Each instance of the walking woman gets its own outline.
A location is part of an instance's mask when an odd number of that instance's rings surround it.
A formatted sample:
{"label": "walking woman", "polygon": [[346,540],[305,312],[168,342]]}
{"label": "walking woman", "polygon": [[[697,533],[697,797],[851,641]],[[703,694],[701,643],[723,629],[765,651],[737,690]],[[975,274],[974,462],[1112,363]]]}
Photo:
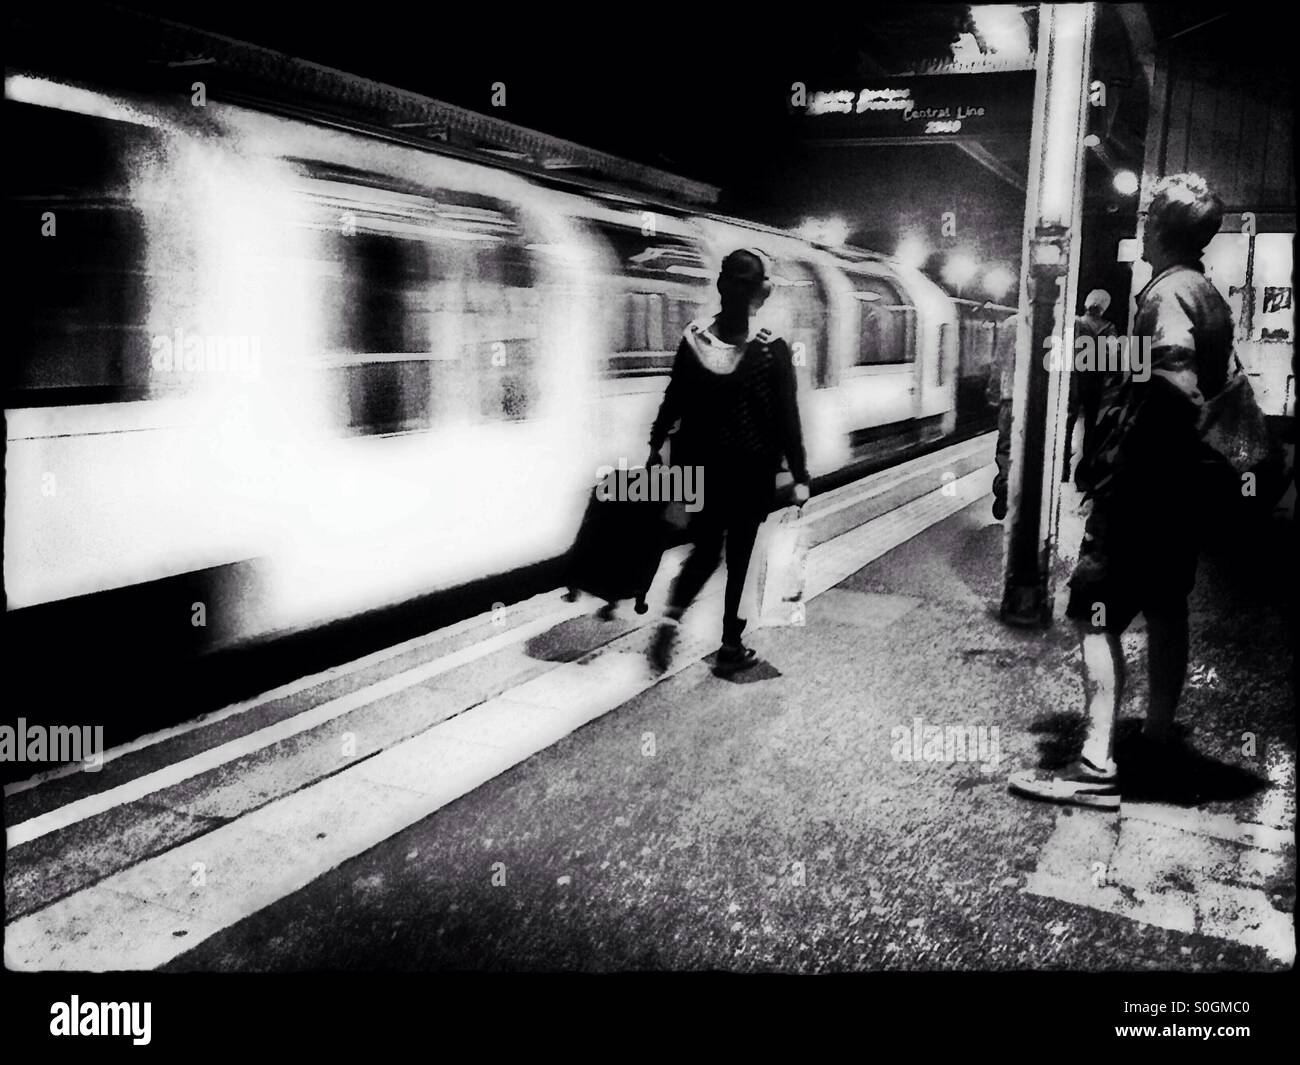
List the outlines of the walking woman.
{"label": "walking woman", "polygon": [[697,484],[702,484],[703,507],[691,518],[692,549],[670,592],[667,616],[655,636],[649,655],[659,671],[668,668],[680,618],[718,566],[725,541],[727,573],[722,641],[717,657],[718,668],[727,672],[754,665],[757,656],[740,641],[746,622],[739,617],[741,595],[757,532],[774,504],[776,476],[784,457],[795,480],[795,501],[801,505],[809,499],[809,481],[796,395],[797,383],[787,342],[752,324],[752,318],[773,291],[766,256],[754,249],[741,249],[725,257],[717,284],[722,310],[715,316],[690,323],[679,346],[667,390],[651,431],[649,466],[662,465],[661,451],[675,422],[679,426],[672,438],[672,465],[697,467]]}

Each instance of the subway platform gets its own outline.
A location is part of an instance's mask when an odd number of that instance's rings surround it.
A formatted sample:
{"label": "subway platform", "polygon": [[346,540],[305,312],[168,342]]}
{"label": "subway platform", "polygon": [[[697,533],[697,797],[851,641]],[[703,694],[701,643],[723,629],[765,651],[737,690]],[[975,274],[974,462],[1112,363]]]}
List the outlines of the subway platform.
{"label": "subway platform", "polygon": [[[711,669],[722,587],[716,578],[691,614],[669,674],[657,677],[644,660],[653,626],[625,608],[612,622],[595,618],[596,602],[564,603],[557,592],[401,646],[115,752],[99,772],[55,775],[7,790],[6,963],[11,969],[219,971],[384,970],[705,970],[818,973],[921,969],[1271,971],[1293,966],[1295,721],[1292,712],[1288,528],[1231,559],[1203,558],[1192,602],[1192,656],[1178,722],[1196,755],[1194,774],[1177,795],[1129,783],[1118,813],[1051,806],[1009,795],[1006,777],[1019,768],[1068,762],[1083,738],[1078,646],[1068,626],[1015,630],[998,621],[1004,530],[990,515],[990,438],[879,475],[867,491],[814,501],[809,514],[826,532],[809,557],[809,596],[801,618],[746,634],[763,663],[728,679]],[[1123,638],[1130,674],[1122,731],[1140,719],[1146,688],[1142,621]],[[656,588],[658,600],[681,555],[668,558]]]}

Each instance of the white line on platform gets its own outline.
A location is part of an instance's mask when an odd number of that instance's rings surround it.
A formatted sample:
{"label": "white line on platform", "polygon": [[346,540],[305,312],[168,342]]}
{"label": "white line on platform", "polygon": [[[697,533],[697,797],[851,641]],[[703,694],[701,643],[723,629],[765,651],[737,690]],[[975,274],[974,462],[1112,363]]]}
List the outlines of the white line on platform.
{"label": "white line on platform", "polygon": [[815,520],[820,519],[861,503],[863,499],[884,494],[920,474],[949,469],[952,465],[980,452],[992,450],[994,434],[986,434],[963,442],[950,448],[912,460],[905,464],[882,471],[873,478],[851,484],[811,500],[804,511]]}
{"label": "white line on platform", "polygon": [[[106,764],[121,757],[219,722],[283,698],[341,678],[383,661],[432,643],[450,638],[476,626],[486,624],[491,615],[483,613],[361,657],[291,681],[254,697],[200,716],[186,722],[150,733],[104,752],[102,762]],[[3,793],[6,797],[29,790],[46,782],[86,771],[81,763],[60,766],[4,786]],[[561,609],[560,598],[561,590],[551,590],[511,606],[511,613],[542,605],[549,600],[555,600],[555,609]]]}
{"label": "white line on platform", "polygon": [[[641,653],[601,651],[591,658],[569,663],[346,770],[252,812],[224,826],[123,871],[9,925],[5,935],[5,965],[16,970],[107,970],[152,968],[163,964],[216,932],[298,890],[331,869],[415,823],[656,683]],[[191,871],[197,861],[205,870],[205,887],[194,888]],[[670,673],[686,668],[699,656],[682,655]]]}
{"label": "white line on platform", "polygon": [[317,726],[381,699],[550,629],[562,621],[586,612],[583,606],[566,603],[565,607],[534,621],[387,678],[240,737],[111,788],[82,798],[8,828],[6,846],[10,849],[123,804],[129,803]]}
{"label": "white line on platform", "polygon": [[[1273,960],[1293,965],[1296,948],[1293,916],[1274,906],[1267,893],[1289,866],[1294,879],[1294,858],[1287,859],[1286,850],[1294,836],[1293,824],[1279,828],[1157,803],[1121,803],[1119,819],[1091,812],[1061,812],[1024,891],[1177,932],[1208,936],[1263,949]],[[1268,768],[1271,786],[1260,800],[1261,810],[1274,811],[1294,782],[1294,759],[1279,753]]]}
{"label": "white line on platform", "polygon": [[[17,920],[5,929],[5,963],[12,969],[94,971],[153,968],[166,963],[217,932],[295,892],[338,865],[380,843],[700,659],[712,646],[719,595],[714,591],[705,609],[688,615],[672,667],[664,675],[651,672],[639,647],[645,637],[636,629],[573,663],[563,664],[389,749]],[[809,595],[816,595],[930,525],[967,505],[993,473],[987,467],[890,512],[875,536],[856,535],[859,563],[851,567],[844,536],[810,552]],[[192,884],[194,863],[202,863],[207,881],[202,888]]]}
{"label": "white line on platform", "polygon": [[806,596],[810,598],[836,585],[872,561],[987,494],[996,469],[990,465],[976,470],[813,549],[809,557]]}

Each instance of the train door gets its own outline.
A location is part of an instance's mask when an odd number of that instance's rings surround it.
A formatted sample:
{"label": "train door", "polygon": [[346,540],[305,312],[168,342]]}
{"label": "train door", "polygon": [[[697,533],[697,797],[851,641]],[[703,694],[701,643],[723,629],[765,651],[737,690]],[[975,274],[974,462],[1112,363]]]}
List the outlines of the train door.
{"label": "train door", "polygon": [[778,256],[773,259],[773,292],[768,306],[758,313],[760,322],[770,316],[779,326],[778,330],[790,346],[801,388],[827,387],[829,374],[828,357],[827,298],[824,283],[812,265],[794,257]]}
{"label": "train door", "polygon": [[[283,611],[344,612],[375,606],[533,561],[554,545],[552,481],[567,464],[549,439],[548,396],[544,395],[539,303],[531,238],[513,201],[439,181],[423,181],[404,153],[370,159],[365,169],[346,162],[300,162],[301,226],[313,231],[304,266],[315,294],[312,365],[324,419],[302,476],[294,540],[278,562]],[[298,594],[309,587],[327,589],[314,598]],[[534,465],[519,456],[548,456]]]}
{"label": "train door", "polygon": [[912,348],[915,353],[915,383],[917,391],[915,415],[920,440],[934,439],[951,432],[955,425],[960,366],[958,324],[957,312],[952,301],[938,287],[921,275],[904,273],[899,277],[916,309]]}
{"label": "train door", "polygon": [[826,283],[814,264],[801,257],[778,253],[773,259],[773,291],[768,303],[758,314],[759,324],[768,324],[788,342],[795,369],[807,457],[811,470],[825,468],[830,453],[821,434],[828,422],[824,403],[834,379],[830,358],[829,298]]}
{"label": "train door", "polygon": [[846,428],[856,438],[870,438],[917,417],[919,396],[916,377],[917,313],[903,289],[889,278],[848,266],[845,272],[852,285],[855,306],[849,313],[857,318],[857,347],[849,354],[853,361],[840,368],[840,385],[848,418]]}
{"label": "train door", "polygon": [[[4,374],[7,433],[4,574],[10,610],[120,585],[126,573],[146,571],[162,555],[188,543],[176,533],[176,506],[153,505],[160,476],[175,464],[176,442],[155,405],[128,401],[150,398],[156,390],[151,372],[151,331],[170,338],[172,330],[150,329],[150,288],[160,267],[147,238],[154,205],[143,202],[136,175],[152,172],[146,162],[164,148],[155,130],[133,123],[6,99],[3,107],[12,150],[7,211],[10,261],[16,266],[7,281],[9,335]],[[73,493],[52,491],[50,486],[76,484]]]}

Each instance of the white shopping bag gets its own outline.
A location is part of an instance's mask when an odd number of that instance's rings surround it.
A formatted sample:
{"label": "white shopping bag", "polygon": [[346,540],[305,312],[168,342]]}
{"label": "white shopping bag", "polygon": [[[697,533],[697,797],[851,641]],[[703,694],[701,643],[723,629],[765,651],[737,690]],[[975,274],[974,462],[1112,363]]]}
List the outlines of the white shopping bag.
{"label": "white shopping bag", "polygon": [[800,520],[800,508],[790,507],[768,518],[760,532],[756,590],[760,626],[802,626],[805,622],[804,596],[809,545],[806,525]]}

